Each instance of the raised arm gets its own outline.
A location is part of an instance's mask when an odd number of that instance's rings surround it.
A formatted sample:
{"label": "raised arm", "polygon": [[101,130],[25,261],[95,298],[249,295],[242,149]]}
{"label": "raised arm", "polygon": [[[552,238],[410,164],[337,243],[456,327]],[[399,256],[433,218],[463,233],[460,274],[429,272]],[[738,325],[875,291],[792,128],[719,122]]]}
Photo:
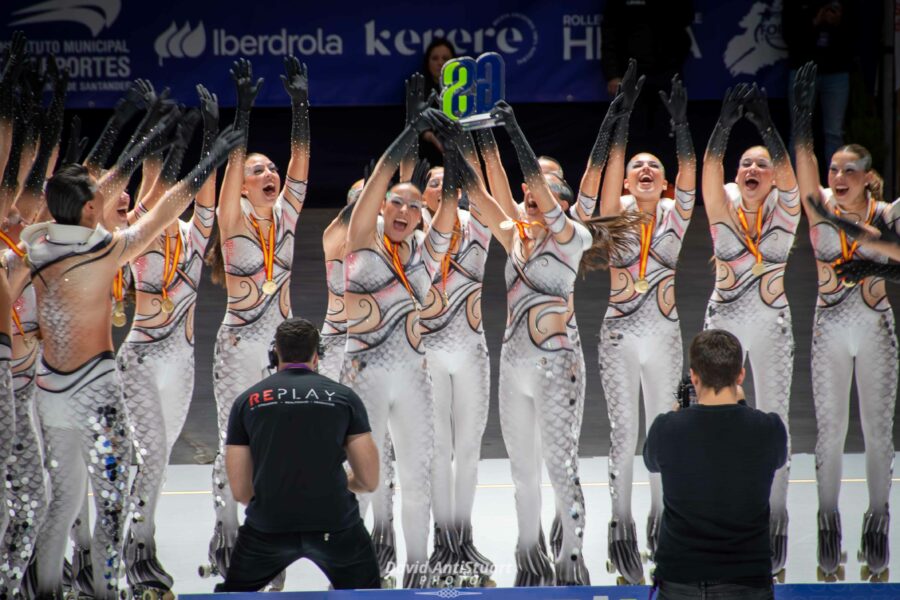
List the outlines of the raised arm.
{"label": "raised arm", "polygon": [[504,101],[497,103],[492,111],[492,116],[501,120],[509,135],[516,151],[525,181],[538,206],[539,210],[543,213],[546,224],[549,230],[559,243],[567,243],[574,234],[574,225],[564,214],[561,207],[554,197],[541,171],[539,163],[535,155],[517,122],[511,106]]}
{"label": "raised arm", "polygon": [[816,65],[809,61],[798,70],[790,94],[796,170],[800,196],[807,217],[811,225],[819,222],[822,218],[808,200],[810,196],[818,198],[820,194],[820,182],[817,159],[814,152],[814,144],[812,122],[815,101]]}
{"label": "raised arm", "polygon": [[43,115],[42,98],[46,80],[46,70],[42,72],[41,67],[42,62],[37,58],[26,62],[21,78],[19,101],[22,109],[18,114],[25,122],[24,135],[24,141],[17,179],[18,183],[24,182],[35,158]]}
{"label": "raised arm", "polygon": [[676,188],[685,191],[693,191],[696,187],[696,157],[692,138],[686,115],[688,98],[684,86],[676,74],[672,80],[672,86],[670,95],[666,96],[665,92],[659,91],[660,97],[670,114],[672,130],[675,138],[678,169],[675,181]]}
{"label": "raised arm", "polygon": [[[621,205],[620,201],[625,173],[625,163],[630,116],[645,79],[644,75],[637,79],[635,60],[631,59],[625,74],[621,80],[617,100],[621,98],[621,104],[622,118],[616,119],[614,131],[612,136],[600,200],[600,216],[613,216],[621,213]],[[591,215],[581,219],[585,222]]]}
{"label": "raised arm", "polygon": [[281,76],[286,91],[291,98],[292,114],[291,143],[291,155],[284,184],[284,197],[294,208],[297,212],[301,211],[305,200],[309,168],[310,146],[309,99],[308,70],[306,64],[291,56],[284,59],[286,74]]}
{"label": "raised arm", "polygon": [[479,179],[466,161],[461,161],[459,172],[462,187],[466,192],[469,199],[471,216],[489,228],[492,234],[501,244],[508,253],[512,251],[516,229],[513,225],[518,216],[516,212],[508,215],[498,202],[487,192],[483,181]]}
{"label": "raised arm", "polygon": [[[405,126],[410,125],[417,115],[418,108],[425,100],[425,83],[424,76],[420,73],[415,73],[408,78],[405,83]],[[409,147],[401,161],[399,169],[401,182],[410,182],[418,159],[419,150],[418,137]]]}
{"label": "raised arm", "polygon": [[33,222],[39,213],[44,202],[43,188],[51,162],[51,158],[58,146],[63,125],[65,103],[68,81],[68,72],[57,68],[55,57],[49,56],[48,71],[53,87],[53,98],[43,121],[39,149],[20,193],[15,201],[15,205],[22,219],[27,223]]}
{"label": "raised arm", "polygon": [[602,173],[609,157],[610,147],[613,132],[619,120],[625,113],[622,109],[624,97],[618,94],[610,105],[602,122],[587,162],[587,166],[581,181],[576,204],[573,208],[581,221],[591,217],[595,211],[600,187]]}
{"label": "raised arm", "polygon": [[228,127],[219,135],[208,154],[202,158],[190,173],[163,196],[156,206],[134,224],[130,226],[117,236],[117,241],[121,241],[119,263],[124,264],[132,260],[142,253],[148,244],[185,210],[212,172],[225,161],[229,154],[241,141],[243,134]]}
{"label": "raised arm", "polygon": [[[201,233],[205,239],[209,239],[213,225],[216,195],[216,172],[214,169],[196,195],[194,213],[192,219],[193,224]],[[203,85],[198,85],[197,90],[200,101],[200,113],[203,124],[201,158],[209,155],[219,132],[219,113],[218,100],[216,94],[211,94]],[[201,255],[204,249],[198,249]]]}
{"label": "raised arm", "polygon": [[449,119],[435,109],[427,108],[424,102],[417,107],[418,116],[407,126],[382,155],[366,182],[357,202],[358,206],[354,209],[348,228],[346,252],[350,252],[370,246],[374,239],[377,220],[390,181],[406,152],[410,143],[426,129],[441,130],[449,125]]}
{"label": "raised arm", "polygon": [[163,116],[153,128],[134,145],[127,148],[119,158],[114,168],[110,170],[99,180],[98,185],[101,195],[102,206],[98,207],[101,215],[105,215],[108,205],[113,203],[126,188],[135,170],[150,155],[164,149],[180,117],[176,109]]}
{"label": "raised arm", "polygon": [[434,279],[443,265],[445,255],[450,251],[455,227],[458,221],[458,201],[460,196],[459,175],[459,167],[457,163],[463,160],[457,146],[452,141],[441,139],[445,149],[444,160],[444,171],[442,183],[442,191],[438,209],[428,229],[425,244],[426,251],[423,256],[425,266],[430,278]]}
{"label": "raised arm", "polygon": [[148,82],[139,79],[132,83],[125,95],[118,101],[100,136],[90,151],[83,164],[95,178],[99,178],[108,161],[109,157],[122,129],[141,109],[145,104],[145,99],[148,93],[152,88]]}
{"label": "raised arm", "polygon": [[163,162],[159,175],[149,192],[139,200],[140,210],[149,211],[163,195],[178,182],[185,153],[195,130],[201,118],[199,111],[195,109],[191,109],[181,117],[175,129],[173,141]]}
{"label": "raised arm", "polygon": [[241,218],[240,199],[244,176],[244,164],[247,151],[250,111],[263,82],[261,77],[254,83],[252,77],[252,65],[245,59],[236,60],[229,74],[236,85],[237,101],[235,114],[234,129],[243,135],[241,142],[234,148],[228,159],[219,196],[218,216],[220,227],[233,227]]}
{"label": "raised arm", "polygon": [[14,92],[22,71],[25,55],[25,46],[26,40],[24,34],[20,31],[14,31],[8,49],[8,57],[0,77],[0,173],[4,172],[12,147],[15,112],[16,114]]}
{"label": "raised arm", "polygon": [[25,131],[27,124],[24,120],[19,118],[17,109],[17,113],[14,123],[10,154],[6,163],[0,183],[0,218],[5,218],[18,193],[18,176],[20,163],[25,141]]}
{"label": "raised arm", "polygon": [[786,148],[770,116],[765,88],[759,88],[755,83],[751,86],[749,95],[744,99],[744,115],[758,130],[771,157],[775,168],[775,179],[779,189],[785,191],[797,189],[797,180]]}
{"label": "raised arm", "polygon": [[513,197],[507,174],[503,165],[495,138],[491,129],[476,130],[478,144],[485,167],[485,171],[487,178],[487,185],[494,200],[510,218],[517,218],[518,208]]}
{"label": "raised arm", "polygon": [[78,115],[74,115],[70,121],[69,136],[67,142],[66,149],[63,155],[62,164],[77,164],[81,162],[81,158],[89,142],[88,138],[81,135],[81,120]]}
{"label": "raised arm", "polygon": [[711,223],[722,221],[728,217],[728,207],[725,189],[723,160],[732,126],[741,118],[743,111],[743,100],[747,95],[750,88],[745,84],[738,84],[734,89],[730,88],[726,91],[719,117],[708,142],[704,158],[702,173],[702,195],[707,214]]}

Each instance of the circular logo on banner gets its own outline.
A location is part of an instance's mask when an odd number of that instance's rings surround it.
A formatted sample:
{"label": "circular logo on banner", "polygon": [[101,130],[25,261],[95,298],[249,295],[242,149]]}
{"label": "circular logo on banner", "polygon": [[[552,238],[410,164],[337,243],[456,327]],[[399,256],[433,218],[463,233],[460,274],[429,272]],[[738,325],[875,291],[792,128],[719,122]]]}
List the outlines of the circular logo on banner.
{"label": "circular logo on banner", "polygon": [[493,21],[492,26],[496,32],[495,41],[498,51],[519,65],[524,64],[534,55],[538,44],[538,31],[533,21],[527,16],[521,13],[508,13],[498,17]]}

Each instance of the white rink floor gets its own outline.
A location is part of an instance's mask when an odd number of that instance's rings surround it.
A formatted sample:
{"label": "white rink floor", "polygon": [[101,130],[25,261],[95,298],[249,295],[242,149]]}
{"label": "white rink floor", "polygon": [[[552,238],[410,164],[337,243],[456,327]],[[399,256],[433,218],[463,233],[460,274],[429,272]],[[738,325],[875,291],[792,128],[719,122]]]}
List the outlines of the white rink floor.
{"label": "white rink floor", "polygon": [[[197,566],[206,560],[207,547],[214,521],[211,495],[209,491],[211,465],[174,465],[169,467],[168,477],[157,520],[157,542],[161,561],[173,576],[177,593],[211,592],[216,580],[199,578]],[[516,515],[508,459],[481,461],[473,519],[475,542],[480,552],[495,562],[497,569],[494,578],[499,586],[511,586],[515,572],[513,554],[516,538]],[[816,514],[817,508],[814,457],[810,455],[794,455],[789,492],[789,554],[786,573],[787,583],[816,583]],[[584,552],[593,585],[612,585],[616,577],[606,572],[606,532],[610,514],[606,458],[587,458],[580,461],[581,478],[587,505],[587,521]],[[848,583],[859,581],[859,564],[856,559],[863,514],[867,506],[864,455],[845,455],[841,502],[844,546],[848,556],[846,571]],[[299,561],[288,569],[286,590],[323,590],[328,587],[326,578],[309,561]],[[644,532],[649,500],[649,488],[642,460],[638,457],[635,462],[634,512],[640,547],[644,549]],[[900,540],[896,522],[891,533],[892,556],[890,581],[900,581]],[[542,490],[544,531],[548,533],[552,520],[552,492],[545,474]],[[403,491],[399,488],[395,505],[399,559],[404,560],[404,545],[399,511]],[[900,488],[896,479],[891,494],[891,505],[900,507]]]}

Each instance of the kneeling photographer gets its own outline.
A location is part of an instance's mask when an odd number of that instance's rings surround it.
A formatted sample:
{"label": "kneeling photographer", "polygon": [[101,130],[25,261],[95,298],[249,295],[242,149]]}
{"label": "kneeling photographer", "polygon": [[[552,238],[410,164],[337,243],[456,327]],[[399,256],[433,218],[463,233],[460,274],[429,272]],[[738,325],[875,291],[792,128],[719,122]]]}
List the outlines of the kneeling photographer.
{"label": "kneeling photographer", "polygon": [[695,337],[690,348],[690,377],[696,390],[697,404],[658,416],[651,426],[644,448],[644,460],[649,471],[661,473],[664,505],[657,548],[655,577],[660,600],[683,600],[708,597],[760,600],[774,598],[769,533],[769,497],[775,471],[787,461],[787,433],[779,415],[759,411],[739,402],[738,389],[744,378],[742,347],[736,337],[724,330],[706,330]]}
{"label": "kneeling photographer", "polygon": [[[323,571],[335,589],[380,588],[379,571],[372,541],[361,519],[355,492],[373,492],[379,482],[379,459],[363,403],[352,390],[316,372],[321,349],[318,329],[306,319],[291,318],[278,325],[269,361],[279,370],[236,398],[228,424],[225,460],[229,481],[235,500],[247,506],[245,522],[240,528],[224,583],[216,586],[216,592],[259,590],[296,560],[307,557]],[[346,458],[352,470],[348,476],[342,465]]]}

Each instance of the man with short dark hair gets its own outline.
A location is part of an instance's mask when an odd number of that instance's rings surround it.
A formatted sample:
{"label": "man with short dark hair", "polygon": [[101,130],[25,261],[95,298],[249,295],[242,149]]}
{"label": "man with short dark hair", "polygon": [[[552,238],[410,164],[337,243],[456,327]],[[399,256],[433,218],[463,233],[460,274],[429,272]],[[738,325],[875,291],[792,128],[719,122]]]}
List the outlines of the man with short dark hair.
{"label": "man with short dark hair", "polygon": [[[320,349],[320,334],[313,324],[304,319],[291,318],[278,325],[269,359],[277,372],[247,390],[235,400],[228,423],[225,456],[226,469],[234,499],[247,506],[245,523],[240,527],[224,583],[216,586],[216,591],[258,591],[296,560],[307,557],[323,571],[335,589],[379,588],[380,576],[373,544],[360,516],[355,493],[372,493],[379,482],[379,458],[363,403],[351,389],[317,373]],[[347,459],[352,471],[348,474],[341,464]]]}
{"label": "man with short dark hair", "polygon": [[787,461],[787,431],[776,413],[765,413],[738,403],[738,389],[744,378],[743,351],[737,338],[725,330],[703,331],[693,339],[690,350],[690,375],[697,392],[698,403],[688,408],[658,416],[651,426],[644,449],[645,464],[651,472],[659,472],[662,476],[664,509],[661,521],[655,574],[660,600],[683,600],[713,596],[750,600],[773,599],[769,534],[769,496],[774,474]]}
{"label": "man with short dark hair", "polygon": [[122,154],[114,168],[97,181],[83,165],[65,165],[46,184],[47,207],[54,221],[30,225],[21,232],[27,258],[6,261],[18,295],[30,270],[36,296],[37,318],[43,335],[40,362],[37,367],[35,407],[42,427],[51,492],[47,516],[38,533],[34,558],[38,597],[62,597],[63,561],[70,531],[85,497],[85,484],[89,480],[98,517],[91,542],[92,596],[101,599],[117,599],[132,442],[113,349],[111,291],[113,281],[122,266],[137,257],[185,210],[209,176],[227,157],[242,135],[227,128],[216,140],[208,154],[144,216],[128,226],[110,233],[102,225],[103,217],[126,188],[135,169],[149,155],[162,149],[174,124],[175,114],[164,117],[137,143]]}

